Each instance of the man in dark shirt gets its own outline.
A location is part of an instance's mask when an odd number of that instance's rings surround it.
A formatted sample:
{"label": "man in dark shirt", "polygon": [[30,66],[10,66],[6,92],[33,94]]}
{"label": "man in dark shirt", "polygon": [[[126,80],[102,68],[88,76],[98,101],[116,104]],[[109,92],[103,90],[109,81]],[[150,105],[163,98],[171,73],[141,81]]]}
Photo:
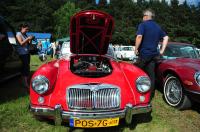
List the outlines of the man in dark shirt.
{"label": "man in dark shirt", "polygon": [[[138,55],[138,61],[137,65],[146,72],[149,76],[151,80],[151,86],[152,94],[151,99],[154,95],[155,81],[155,63],[156,57],[163,54],[168,42],[168,37],[164,31],[161,28],[155,21],[153,21],[154,14],[152,10],[148,9],[143,12],[143,22],[139,24],[137,32],[136,40],[135,45],[135,54]],[[163,40],[162,45],[160,51],[158,49],[158,44],[160,40]]]}

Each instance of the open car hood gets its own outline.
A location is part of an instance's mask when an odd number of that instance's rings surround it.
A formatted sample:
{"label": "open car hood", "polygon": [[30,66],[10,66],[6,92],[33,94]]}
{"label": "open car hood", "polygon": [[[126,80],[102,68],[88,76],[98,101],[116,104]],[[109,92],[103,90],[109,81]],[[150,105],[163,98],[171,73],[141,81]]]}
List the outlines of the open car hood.
{"label": "open car hood", "polygon": [[106,54],[108,49],[109,41],[111,38],[112,33],[114,25],[114,21],[112,17],[110,15],[100,11],[94,10],[90,10],[86,11],[82,11],[78,13],[71,17],[70,26],[70,51],[75,54],[98,54],[102,55]]}

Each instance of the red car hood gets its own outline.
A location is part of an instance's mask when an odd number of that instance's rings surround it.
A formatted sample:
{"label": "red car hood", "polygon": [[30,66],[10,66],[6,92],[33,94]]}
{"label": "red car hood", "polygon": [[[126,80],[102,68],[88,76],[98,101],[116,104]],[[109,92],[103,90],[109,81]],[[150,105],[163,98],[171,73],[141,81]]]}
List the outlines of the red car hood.
{"label": "red car hood", "polygon": [[113,18],[109,15],[103,12],[98,11],[94,10],[96,11],[83,11],[76,14],[71,18],[70,27],[70,49],[72,53],[77,54],[98,54],[102,55],[107,53],[109,42],[110,38],[111,40],[112,29],[113,31],[114,22]]}
{"label": "red car hood", "polygon": [[[115,70],[113,70],[112,74],[105,77],[95,78],[82,77],[74,74],[70,71],[69,66],[69,62],[63,62],[60,66],[59,73],[57,81],[60,81],[60,84],[65,85],[64,88],[74,85],[80,84],[93,83],[103,83],[112,84],[118,86],[123,86],[123,88],[125,84],[127,88],[127,82],[124,76],[123,72],[121,72],[121,69],[117,66],[118,64],[116,63],[112,65],[115,65]],[[68,81],[69,79],[70,76],[70,81]]]}
{"label": "red car hood", "polygon": [[178,58],[174,60],[170,60],[170,62],[172,62],[176,64],[177,65],[179,65],[183,67],[188,67],[192,68],[196,70],[200,70],[200,59],[196,59],[186,58]]}

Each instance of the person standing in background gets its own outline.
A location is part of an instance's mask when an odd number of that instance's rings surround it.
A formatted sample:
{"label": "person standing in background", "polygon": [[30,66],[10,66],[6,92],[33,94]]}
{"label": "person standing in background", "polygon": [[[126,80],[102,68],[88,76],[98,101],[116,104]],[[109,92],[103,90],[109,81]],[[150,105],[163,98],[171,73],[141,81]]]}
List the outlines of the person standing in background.
{"label": "person standing in background", "polygon": [[51,48],[52,50],[51,46],[51,42],[50,44],[49,40],[45,39],[46,40],[42,41],[42,50],[45,51],[46,54],[49,55],[51,54]]}
{"label": "person standing in background", "polygon": [[[135,49],[134,53],[138,56],[138,60],[136,64],[136,65],[142,69],[147,73],[150,78],[151,82],[151,91],[152,89],[151,99],[153,98],[155,90],[155,63],[157,58],[164,53],[166,47],[168,42],[168,37],[167,35],[161,28],[153,19],[154,15],[155,16],[154,12],[150,9],[148,9],[143,12],[143,22],[139,24],[138,29],[136,34]],[[160,40],[163,40],[162,45],[160,51],[158,49],[158,44]]]}
{"label": "person standing in background", "polygon": [[34,38],[34,36],[27,36],[27,34],[26,34],[29,30],[29,25],[25,23],[24,23],[22,24],[21,24],[19,28],[20,28],[20,32],[17,33],[16,36],[18,42],[17,49],[18,52],[23,65],[21,71],[22,77],[22,81],[24,85],[24,86],[28,91],[29,85],[29,81],[28,83],[30,71],[30,58],[29,49],[29,45]]}
{"label": "person standing in background", "polygon": [[56,42],[52,42],[54,43],[51,43],[52,53],[52,58],[54,59],[55,58],[56,48]]}

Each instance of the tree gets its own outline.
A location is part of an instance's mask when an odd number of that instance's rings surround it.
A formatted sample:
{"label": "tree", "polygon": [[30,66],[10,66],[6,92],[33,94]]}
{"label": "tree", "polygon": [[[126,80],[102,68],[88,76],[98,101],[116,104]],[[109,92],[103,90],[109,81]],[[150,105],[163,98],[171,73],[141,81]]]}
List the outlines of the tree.
{"label": "tree", "polygon": [[[200,44],[200,3],[197,7],[193,6],[188,6],[185,1],[181,6],[178,2],[178,0],[172,0],[171,5],[167,5],[165,1],[161,2],[158,0],[149,0],[149,2],[142,0],[138,0],[136,4],[131,0],[112,0],[110,4],[102,4],[96,5],[94,0],[30,0],[0,0],[0,14],[4,17],[17,29],[18,25],[23,22],[27,22],[30,23],[32,31],[39,32],[49,32],[54,34],[58,37],[64,37],[69,35],[69,29],[70,17],[76,12],[80,10],[93,9],[101,10],[108,13],[114,17],[115,23],[115,27],[112,39],[112,42],[127,44],[127,42],[134,41],[135,37],[135,33],[137,29],[137,25],[141,22],[142,18],[142,13],[144,9],[150,8],[154,10],[156,14],[155,19],[167,33],[170,37],[170,41],[174,41],[189,42],[196,44]],[[104,3],[106,0],[100,0]]]}
{"label": "tree", "polygon": [[7,19],[15,28],[18,32],[18,28],[19,24],[24,23],[24,22],[29,23],[31,27],[31,31],[36,32],[53,32],[53,15],[52,17],[53,12],[59,8],[60,8],[60,6],[64,4],[67,0],[23,0],[1,0],[0,3],[0,4],[2,7],[0,9],[0,15],[1,15]]}
{"label": "tree", "polygon": [[69,36],[69,31],[70,21],[70,17],[77,12],[81,10],[79,8],[75,8],[75,4],[70,2],[68,2],[64,5],[58,10],[53,14],[55,27],[54,28],[55,33],[55,37],[64,37]]}

